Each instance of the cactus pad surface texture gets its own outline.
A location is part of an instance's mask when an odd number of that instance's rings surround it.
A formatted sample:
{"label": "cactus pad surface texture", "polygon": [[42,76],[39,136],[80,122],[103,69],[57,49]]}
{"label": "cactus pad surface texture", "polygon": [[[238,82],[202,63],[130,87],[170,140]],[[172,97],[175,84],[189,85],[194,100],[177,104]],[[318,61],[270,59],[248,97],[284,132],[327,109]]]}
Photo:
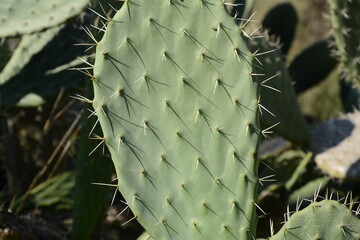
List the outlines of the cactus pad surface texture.
{"label": "cactus pad surface texture", "polygon": [[252,73],[253,54],[249,51],[240,30],[226,11],[223,2],[219,0],[128,0],[108,24],[104,37],[97,45],[93,79],[95,95],[93,105],[104,135],[95,137],[109,148],[117,173],[118,186],[137,219],[155,240],[213,239],[251,239],[255,235],[256,221],[254,202],[258,180],[257,175],[257,148],[261,132],[258,122],[258,83]]}
{"label": "cactus pad surface texture", "polygon": [[0,7],[0,37],[12,36],[28,34],[56,26],[77,15],[86,7],[90,0],[75,0],[77,1],[69,0],[62,1],[54,0],[2,0]]}
{"label": "cactus pad surface texture", "polygon": [[324,200],[320,202],[314,202],[304,209],[300,211],[295,212],[292,216],[288,216],[285,224],[277,234],[270,238],[270,240],[279,240],[312,239],[341,240],[360,239],[360,224],[358,218],[352,214],[350,210],[345,205],[333,200]]}
{"label": "cactus pad surface texture", "polygon": [[346,75],[346,80],[351,80],[359,85],[360,77],[360,45],[359,41],[360,35],[360,0],[329,0],[330,5],[331,9],[331,17],[333,29],[337,47],[342,61],[344,66],[344,71]]}

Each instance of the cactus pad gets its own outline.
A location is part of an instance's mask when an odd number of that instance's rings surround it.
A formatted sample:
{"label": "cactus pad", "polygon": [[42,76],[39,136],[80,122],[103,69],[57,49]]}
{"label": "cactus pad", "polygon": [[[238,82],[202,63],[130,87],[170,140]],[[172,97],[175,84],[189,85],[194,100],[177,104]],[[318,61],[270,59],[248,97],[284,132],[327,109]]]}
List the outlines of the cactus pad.
{"label": "cactus pad", "polygon": [[358,40],[360,37],[360,1],[356,0],[329,0],[330,5],[331,9],[331,15],[332,25],[337,46],[339,54],[343,63],[344,71],[346,75],[347,80],[351,80],[359,84],[360,78],[360,45]]}
{"label": "cactus pad", "polygon": [[[260,94],[261,98],[259,99],[262,106],[262,123],[265,127],[269,127],[279,122],[281,122],[272,130],[277,134],[292,142],[299,144],[307,144],[310,140],[310,135],[308,127],[301,112],[291,81],[290,75],[283,62],[280,51],[271,46],[269,42],[264,38],[252,41],[252,50],[257,53],[257,60],[254,60],[254,64],[259,68],[259,73],[265,76],[260,76],[263,80]],[[263,54],[268,52],[268,54]]]}
{"label": "cactus pad", "polygon": [[111,154],[118,177],[118,186],[137,219],[155,240],[170,239],[178,240],[189,239],[250,239],[254,234],[256,223],[254,204],[257,182],[257,146],[261,132],[258,123],[258,83],[252,79],[252,54],[248,49],[238,28],[220,0],[166,0],[128,0],[108,24],[106,33],[97,46],[93,80],[95,96],[93,106],[105,136],[95,136],[99,141],[106,144]]}
{"label": "cactus pad", "polygon": [[341,240],[360,239],[360,222],[358,218],[352,214],[350,210],[346,206],[331,200],[325,200],[320,202],[314,202],[303,210],[295,212],[291,217],[287,216],[289,218],[283,227],[277,234],[270,238],[270,240],[287,239],[285,240],[312,239]]}
{"label": "cactus pad", "polygon": [[78,15],[86,6],[90,0],[79,0],[75,1],[69,0],[65,1],[49,0],[2,0],[0,7],[0,37],[13,36],[27,34],[53,27],[65,22],[68,19]]}

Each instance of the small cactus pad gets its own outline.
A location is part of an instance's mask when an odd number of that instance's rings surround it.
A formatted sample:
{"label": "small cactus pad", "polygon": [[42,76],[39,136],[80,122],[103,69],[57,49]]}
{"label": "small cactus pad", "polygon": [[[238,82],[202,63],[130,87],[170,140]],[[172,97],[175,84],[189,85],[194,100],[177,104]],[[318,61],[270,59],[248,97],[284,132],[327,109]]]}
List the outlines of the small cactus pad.
{"label": "small cactus pad", "polygon": [[27,34],[42,30],[56,26],[77,15],[85,8],[89,1],[90,0],[68,0],[64,1],[52,0],[2,0],[0,6],[0,37],[13,36]]}
{"label": "small cactus pad", "polygon": [[360,0],[329,0],[330,5],[331,9],[331,15],[332,25],[337,46],[339,54],[344,65],[344,71],[346,75],[347,80],[351,80],[359,84],[360,80],[360,41],[359,43],[360,35]]}
{"label": "small cactus pad", "polygon": [[279,232],[269,239],[272,240],[290,240],[309,239],[313,240],[317,239],[336,240],[356,240],[360,238],[360,220],[355,216],[351,212],[346,206],[335,201],[329,200],[324,200],[320,202],[314,202],[304,209],[296,212],[290,217],[290,212],[286,217],[286,222]]}
{"label": "small cactus pad", "polygon": [[176,240],[193,239],[250,239],[254,234],[256,226],[254,203],[257,183],[257,147],[261,131],[258,124],[258,83],[252,79],[252,55],[243,39],[242,32],[228,14],[221,0],[128,0],[107,25],[105,35],[97,46],[93,80],[95,97],[92,103],[105,136],[96,136],[100,144],[105,143],[110,151],[118,177],[118,186],[138,221],[142,224],[153,239],[159,240],[170,239]]}

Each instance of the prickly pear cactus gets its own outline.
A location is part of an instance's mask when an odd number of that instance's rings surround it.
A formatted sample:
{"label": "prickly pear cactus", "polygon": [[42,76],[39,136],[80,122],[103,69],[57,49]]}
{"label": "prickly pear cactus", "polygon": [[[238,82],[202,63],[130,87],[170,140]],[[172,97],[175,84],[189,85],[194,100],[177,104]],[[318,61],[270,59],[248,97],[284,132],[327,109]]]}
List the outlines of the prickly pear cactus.
{"label": "prickly pear cactus", "polygon": [[334,34],[339,54],[344,65],[344,68],[347,80],[351,80],[358,83],[360,80],[360,44],[358,40],[360,37],[360,1],[356,0],[329,0],[330,5],[331,9],[331,17]]}
{"label": "prickly pear cactus", "polygon": [[58,27],[49,29],[46,31],[40,33],[36,33],[31,35],[27,35],[23,37],[19,45],[14,52],[13,55],[9,61],[5,66],[5,67],[0,73],[0,85],[4,84],[17,74],[20,73],[23,68],[30,62],[31,58],[43,49],[59,32],[64,26],[60,26]]}
{"label": "prickly pear cactus", "polygon": [[20,35],[27,34],[53,27],[65,22],[68,19],[78,15],[86,6],[89,2],[89,0],[66,1],[50,0],[2,0],[0,6],[0,37]]}
{"label": "prickly pear cactus", "polygon": [[115,165],[118,178],[118,186],[137,219],[155,240],[170,239],[176,240],[193,239],[251,239],[255,232],[256,224],[254,201],[257,185],[257,146],[261,132],[258,123],[258,83],[252,77],[252,64],[253,55],[248,49],[240,31],[226,11],[223,1],[217,0],[152,0],[128,0],[107,25],[104,37],[97,45],[93,79],[95,96],[92,105],[105,135],[96,137],[108,147]]}
{"label": "prickly pear cactus", "polygon": [[59,93],[60,88],[66,88],[79,82],[79,75],[73,71],[68,71],[68,69],[76,66],[80,66],[83,62],[76,58],[84,52],[82,48],[73,49],[68,47],[76,43],[76,39],[81,39],[84,34],[75,23],[71,25],[52,28],[45,31],[23,36],[19,45],[0,74],[0,106],[4,109],[9,109],[15,106],[28,107],[33,107],[38,106],[44,103],[46,99],[52,98]]}
{"label": "prickly pear cactus", "polygon": [[[257,72],[262,80],[261,84],[263,87],[261,88],[259,101],[261,105],[261,117],[264,128],[276,125],[273,129],[275,133],[295,143],[305,145],[309,143],[310,139],[310,134],[309,129],[305,121],[295,95],[288,70],[286,68],[281,56],[280,51],[270,45],[270,42],[263,38],[258,38],[251,42],[251,49],[255,52],[256,59],[254,60],[254,64],[257,69]],[[280,122],[277,126],[276,124]]]}
{"label": "prickly pear cactus", "polygon": [[286,214],[286,222],[279,232],[277,234],[270,238],[270,240],[280,240],[287,239],[285,240],[310,239],[332,239],[341,240],[360,239],[360,223],[357,217],[353,215],[349,209],[344,205],[332,200],[325,200],[320,202],[315,202],[304,209],[296,212],[290,217],[290,213]]}

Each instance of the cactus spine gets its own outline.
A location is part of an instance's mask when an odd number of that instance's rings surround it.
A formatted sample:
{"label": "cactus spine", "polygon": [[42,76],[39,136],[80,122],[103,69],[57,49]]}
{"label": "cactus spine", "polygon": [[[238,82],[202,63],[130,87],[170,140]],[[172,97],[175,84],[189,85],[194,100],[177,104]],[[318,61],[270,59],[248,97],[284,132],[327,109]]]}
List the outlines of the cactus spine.
{"label": "cactus spine", "polygon": [[358,83],[360,80],[360,45],[358,40],[360,37],[360,17],[359,13],[360,9],[360,2],[357,0],[329,0],[330,5],[331,9],[331,19],[338,52],[340,56],[344,66],[344,72],[347,80],[351,80]]}

